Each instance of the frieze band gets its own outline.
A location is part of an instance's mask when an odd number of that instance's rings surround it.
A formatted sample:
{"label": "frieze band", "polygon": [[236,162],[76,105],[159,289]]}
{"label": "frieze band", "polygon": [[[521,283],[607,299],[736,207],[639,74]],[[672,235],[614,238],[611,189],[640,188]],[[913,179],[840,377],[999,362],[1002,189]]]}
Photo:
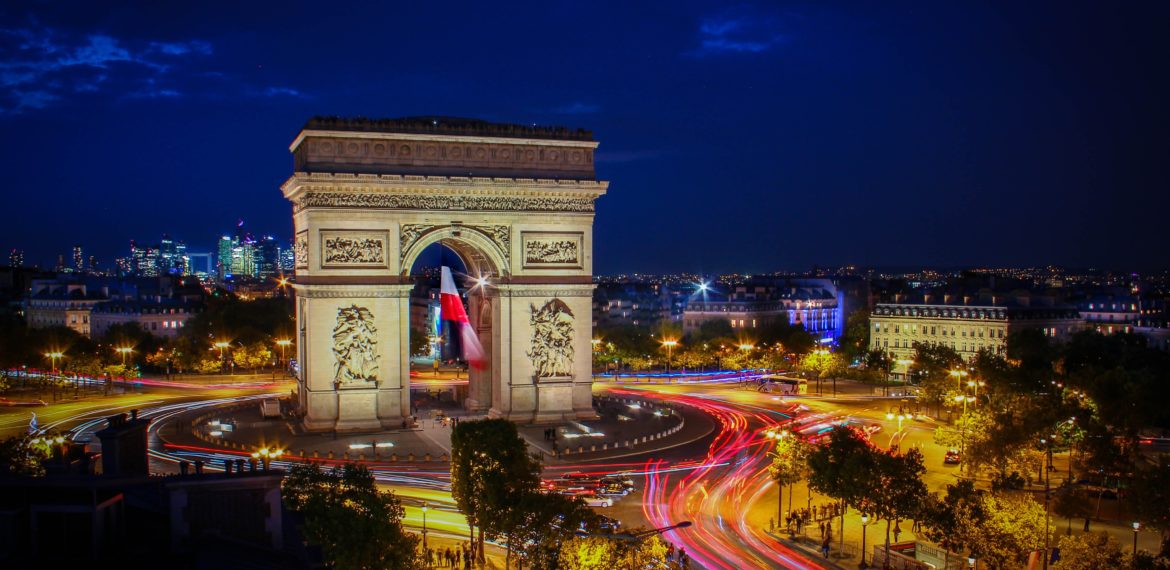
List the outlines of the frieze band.
{"label": "frieze band", "polygon": [[363,208],[386,209],[455,210],[513,211],[582,212],[594,212],[594,198],[509,197],[491,196],[443,196],[352,193],[331,193],[309,192],[295,201],[295,211],[299,212],[307,208]]}

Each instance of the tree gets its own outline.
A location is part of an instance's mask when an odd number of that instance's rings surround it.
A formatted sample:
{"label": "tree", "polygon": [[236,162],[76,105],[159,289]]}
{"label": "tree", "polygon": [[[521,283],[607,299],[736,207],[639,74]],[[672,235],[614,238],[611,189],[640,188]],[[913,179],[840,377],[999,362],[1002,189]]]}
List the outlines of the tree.
{"label": "tree", "polygon": [[885,554],[889,560],[891,522],[896,523],[901,520],[919,517],[923,511],[928,492],[922,476],[925,471],[922,454],[915,448],[904,454],[898,454],[874,449],[870,451],[876,456],[875,465],[867,494],[856,507],[864,513],[872,514],[886,521]]}
{"label": "tree", "polygon": [[1132,503],[1139,520],[1144,524],[1160,531],[1164,543],[1170,540],[1170,456],[1163,454],[1158,456],[1154,465],[1141,467],[1135,471],[1131,489]]}
{"label": "tree", "polygon": [[512,509],[527,495],[535,492],[539,486],[540,463],[528,454],[525,442],[519,436],[515,424],[503,419],[488,419],[476,421],[460,422],[451,434],[451,492],[458,508],[467,518],[473,542],[475,529],[479,528],[477,555],[483,561],[483,543],[485,537],[498,538],[509,531],[510,521],[515,521]]}
{"label": "tree", "polygon": [[1058,544],[1060,551],[1060,559],[1058,568],[1062,570],[1096,570],[1106,568],[1123,568],[1123,556],[1119,542],[1106,533],[1088,533],[1080,535],[1072,535],[1061,537]]}
{"label": "tree", "polygon": [[1013,563],[1020,564],[1025,561],[1029,553],[1045,549],[1045,529],[1051,525],[1046,523],[1047,515],[1043,506],[1029,497],[1013,493],[1005,494],[983,493],[982,498],[982,509],[987,515],[983,524],[968,535],[971,551],[990,568],[1001,568]]}
{"label": "tree", "polygon": [[409,348],[411,356],[418,357],[424,357],[430,355],[430,340],[423,330],[415,328],[411,328],[409,337],[410,341],[410,346]]}
{"label": "tree", "polygon": [[924,533],[927,538],[941,545],[949,551],[961,552],[970,548],[975,539],[971,536],[983,525],[987,518],[982,501],[982,492],[975,489],[973,480],[965,479],[947,487],[944,497],[930,496],[926,501],[922,516]]}
{"label": "tree", "polygon": [[[668,547],[658,536],[652,536],[639,540],[621,540],[595,536],[574,538],[565,542],[558,557],[559,567],[563,570],[584,570],[655,569],[673,570],[680,569],[680,565],[667,559]],[[634,529],[632,533],[637,533],[639,529]]]}
{"label": "tree", "polygon": [[1091,504],[1091,500],[1086,491],[1079,489],[1070,482],[1059,489],[1054,493],[1053,512],[1058,516],[1068,519],[1067,534],[1072,534],[1072,518],[1084,518],[1084,531],[1089,532],[1090,520],[1094,510]]}
{"label": "tree", "polygon": [[564,542],[574,538],[576,529],[597,530],[599,517],[578,498],[549,493],[531,492],[523,495],[509,514],[507,542],[510,551],[516,552],[522,564],[526,563],[535,570],[556,569],[558,554]]}
{"label": "tree", "polygon": [[283,483],[282,492],[284,500],[290,509],[304,516],[304,535],[309,542],[320,546],[325,561],[335,568],[420,568],[415,560],[418,538],[404,531],[401,522],[404,510],[394,493],[378,491],[372,474],[363,466],[351,463],[324,472],[317,464],[302,464],[293,466]]}
{"label": "tree", "polygon": [[[808,455],[811,449],[808,443],[791,433],[784,432],[785,435],[777,440],[776,447],[772,455],[773,460],[770,466],[770,474],[778,489],[778,499],[776,523],[778,527],[783,524],[782,510],[783,492],[785,486],[790,486],[804,479],[808,472]],[[788,500],[791,504],[791,493]]]}
{"label": "tree", "polygon": [[839,343],[842,352],[851,363],[863,361],[869,351],[870,337],[870,310],[864,308],[853,312],[847,317],[845,328]]}
{"label": "tree", "polygon": [[231,357],[236,366],[245,369],[257,369],[262,367],[272,361],[272,352],[263,342],[255,342],[247,345],[234,348],[231,353]]}
{"label": "tree", "polygon": [[9,437],[0,442],[0,477],[9,476],[16,476],[37,477],[46,474],[42,463],[52,455],[51,442],[54,437],[44,436],[21,435]]}
{"label": "tree", "polygon": [[926,404],[938,406],[945,401],[946,396],[957,381],[950,372],[963,366],[964,362],[959,354],[947,345],[920,343],[915,348],[915,354],[912,364],[909,369],[909,374],[917,380],[921,387],[921,398]]}

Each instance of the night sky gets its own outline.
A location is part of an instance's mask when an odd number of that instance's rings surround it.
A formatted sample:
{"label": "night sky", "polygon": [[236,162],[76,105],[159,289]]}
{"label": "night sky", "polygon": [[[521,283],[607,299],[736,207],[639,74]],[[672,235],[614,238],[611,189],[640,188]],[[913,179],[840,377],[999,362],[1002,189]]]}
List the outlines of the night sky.
{"label": "night sky", "polygon": [[612,184],[598,204],[594,253],[596,272],[765,271],[851,263],[882,266],[1043,265],[1149,270],[1166,268],[1170,191],[1170,2],[970,2],[755,4],[668,2],[545,2],[535,3],[325,2],[146,3],[110,9],[107,2],[4,2],[0,7],[0,158],[5,215],[0,223],[0,249],[23,248],[29,262],[47,264],[78,242],[107,266],[135,239],[155,243],[164,231],[204,252],[241,217],[252,232],[291,236],[291,208],[277,189],[292,171],[287,145],[311,115],[393,117],[431,114],[592,129],[599,142],[598,175]]}

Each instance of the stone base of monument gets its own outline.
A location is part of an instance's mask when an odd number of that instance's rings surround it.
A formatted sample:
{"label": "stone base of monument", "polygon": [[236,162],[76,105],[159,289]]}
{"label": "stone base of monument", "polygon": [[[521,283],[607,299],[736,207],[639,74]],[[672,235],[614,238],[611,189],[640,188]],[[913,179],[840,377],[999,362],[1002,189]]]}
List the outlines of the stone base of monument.
{"label": "stone base of monument", "polygon": [[377,414],[377,390],[369,389],[342,390],[338,392],[338,416],[334,429],[339,432],[352,431],[379,430],[383,428],[383,424]]}

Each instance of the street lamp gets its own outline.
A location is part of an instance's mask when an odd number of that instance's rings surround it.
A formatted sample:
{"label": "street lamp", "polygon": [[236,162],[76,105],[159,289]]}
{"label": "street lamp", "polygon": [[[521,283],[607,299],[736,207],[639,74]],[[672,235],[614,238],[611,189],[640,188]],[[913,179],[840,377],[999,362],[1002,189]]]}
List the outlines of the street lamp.
{"label": "street lamp", "polygon": [[859,567],[864,570],[867,566],[866,557],[866,538],[869,519],[868,514],[864,514],[861,516],[861,520],[863,531],[863,536],[861,552],[861,559]]}
{"label": "street lamp", "polygon": [[957,383],[957,387],[960,391],[962,388],[962,378],[968,375],[968,371],[958,369],[954,369],[949,372],[951,376],[956,378]]}
{"label": "street lamp", "polygon": [[672,361],[672,351],[674,347],[678,345],[678,341],[673,339],[668,339],[663,341],[662,340],[662,345],[667,348],[668,352],[668,362],[667,371],[668,375],[671,371]]}
{"label": "street lamp", "polygon": [[[423,528],[422,532],[423,540],[423,550],[425,554],[427,551],[427,528],[426,519],[428,508],[427,502],[423,502],[421,509],[423,517]],[[428,561],[429,563],[429,556]]]}
{"label": "street lamp", "polygon": [[637,542],[649,537],[667,532],[672,530],[691,527],[692,521],[682,521],[673,525],[659,528],[646,530],[634,533],[625,533],[601,534],[587,533],[582,530],[580,530],[575,534],[580,537],[597,537],[621,540],[633,542]]}
{"label": "street lamp", "polygon": [[283,364],[285,357],[285,351],[287,347],[291,345],[291,339],[280,339],[275,341],[275,344],[280,347],[281,351],[281,362],[278,364]]}
{"label": "street lamp", "polygon": [[1137,544],[1138,534],[1141,528],[1141,523],[1137,521],[1132,522],[1133,532],[1133,555],[1136,557]]}
{"label": "street lamp", "polygon": [[45,357],[51,359],[51,372],[56,374],[57,368],[56,363],[58,359],[63,358],[64,354],[59,351],[52,351],[44,354]]}
{"label": "street lamp", "polygon": [[225,341],[219,341],[215,342],[213,346],[219,350],[219,357],[221,361],[221,369],[225,361],[224,350],[230,346],[230,343]]}

